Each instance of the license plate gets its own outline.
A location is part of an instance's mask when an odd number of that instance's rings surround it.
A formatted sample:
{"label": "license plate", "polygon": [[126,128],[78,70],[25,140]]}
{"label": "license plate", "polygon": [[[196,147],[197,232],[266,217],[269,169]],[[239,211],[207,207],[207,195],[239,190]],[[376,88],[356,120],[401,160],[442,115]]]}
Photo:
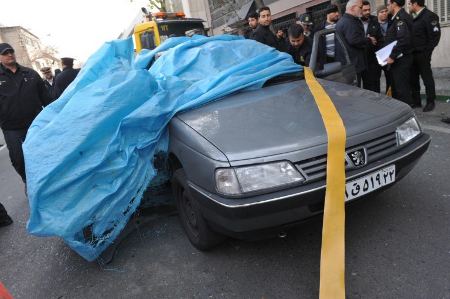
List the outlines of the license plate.
{"label": "license plate", "polygon": [[391,183],[395,182],[395,164],[387,167],[365,176],[352,181],[346,183],[346,190],[345,194],[346,198],[346,201],[354,199],[369,193]]}

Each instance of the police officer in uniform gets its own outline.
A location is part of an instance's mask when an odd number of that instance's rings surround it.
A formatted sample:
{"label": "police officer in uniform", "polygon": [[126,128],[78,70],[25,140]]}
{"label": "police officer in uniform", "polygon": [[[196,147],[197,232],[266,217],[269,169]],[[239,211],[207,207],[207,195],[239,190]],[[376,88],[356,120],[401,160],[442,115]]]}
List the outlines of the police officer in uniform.
{"label": "police officer in uniform", "polygon": [[50,67],[44,67],[40,70],[44,77],[44,82],[46,88],[50,96],[51,95],[53,94],[53,88],[55,80],[55,78],[52,73],[52,71]]}
{"label": "police officer in uniform", "polygon": [[424,6],[424,0],[410,0],[410,11],[413,16],[413,42],[414,46],[413,59],[413,66],[411,76],[411,82],[413,107],[421,107],[420,88],[420,78],[421,76],[425,86],[427,101],[426,105],[423,110],[425,112],[432,111],[435,106],[435,100],[436,96],[435,91],[435,84],[431,68],[431,58],[433,50],[439,43],[441,32],[439,22],[439,17]]}
{"label": "police officer in uniform", "polygon": [[55,78],[52,97],[55,99],[59,98],[64,91],[76,77],[80,69],[75,69],[73,68],[73,64],[74,58],[65,57],[61,58],[61,62],[63,70]]}
{"label": "police officer in uniform", "polygon": [[[7,43],[0,43],[0,126],[8,149],[11,162],[15,170],[21,177],[24,182],[26,181],[25,166],[22,145],[24,141],[29,127],[42,108],[50,103],[51,99],[49,95],[42,79],[38,73],[32,69],[22,66],[17,63],[14,49]],[[0,202],[0,227],[8,225],[13,222]]]}
{"label": "police officer in uniform", "polygon": [[304,30],[302,26],[298,24],[292,24],[288,30],[288,35],[289,43],[287,51],[293,58],[295,63],[299,64],[303,66],[309,66],[310,58],[312,50],[312,45],[310,40],[304,36]]}
{"label": "police officer in uniform", "polygon": [[308,13],[305,13],[300,16],[298,21],[297,24],[301,25],[303,28],[304,32],[304,36],[310,39],[313,39],[314,33],[313,28],[314,24],[311,17]]}
{"label": "police officer in uniform", "polygon": [[385,40],[386,45],[394,41],[397,41],[387,61],[390,70],[389,72],[391,80],[392,94],[393,97],[406,103],[412,106],[412,102],[410,88],[410,73],[413,59],[412,54],[413,47],[412,42],[412,18],[403,8],[406,0],[388,0],[388,8],[389,12],[392,16],[390,25],[386,33]]}

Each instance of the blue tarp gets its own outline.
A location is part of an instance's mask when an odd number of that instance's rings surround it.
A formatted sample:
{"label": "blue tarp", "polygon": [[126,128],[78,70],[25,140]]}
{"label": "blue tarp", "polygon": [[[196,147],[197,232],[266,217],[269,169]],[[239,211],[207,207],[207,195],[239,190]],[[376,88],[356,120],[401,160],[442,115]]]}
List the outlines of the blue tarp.
{"label": "blue tarp", "polygon": [[[290,56],[254,41],[223,35],[214,37],[172,38],[153,51],[144,51],[134,60],[132,39],[108,42],[91,56],[75,80],[57,101],[46,107],[33,122],[23,146],[26,164],[27,184],[30,207],[30,217],[27,228],[30,233],[39,236],[59,236],[73,249],[88,261],[96,259],[116,238],[140,203],[143,192],[156,173],[151,161],[157,147],[167,151],[168,141],[166,126],[177,112],[197,107],[242,89],[260,88],[265,81],[277,75],[301,71],[301,67],[295,64]],[[148,70],[147,68],[157,52],[166,51]],[[91,232],[86,236],[86,227]]]}

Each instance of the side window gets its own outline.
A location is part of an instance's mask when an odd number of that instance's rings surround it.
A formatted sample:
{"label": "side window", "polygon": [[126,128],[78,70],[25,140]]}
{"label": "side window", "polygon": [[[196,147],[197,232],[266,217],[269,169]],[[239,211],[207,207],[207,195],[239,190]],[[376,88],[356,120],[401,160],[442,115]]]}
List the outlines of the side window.
{"label": "side window", "polygon": [[140,38],[142,49],[149,49],[151,50],[155,48],[154,34],[153,31],[146,31],[140,35]]}
{"label": "side window", "polygon": [[[324,29],[315,33],[313,41],[313,46],[310,63],[310,67],[317,77],[348,84],[355,84],[356,74],[354,67],[351,62],[348,51],[347,51],[344,39],[333,29]],[[331,60],[326,58],[326,36],[334,33],[335,51],[335,57]]]}

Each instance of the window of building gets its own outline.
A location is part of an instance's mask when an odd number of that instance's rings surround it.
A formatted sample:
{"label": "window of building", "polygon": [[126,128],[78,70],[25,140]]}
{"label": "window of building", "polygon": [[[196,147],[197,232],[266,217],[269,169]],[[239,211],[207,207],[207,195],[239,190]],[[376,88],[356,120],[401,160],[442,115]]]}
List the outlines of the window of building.
{"label": "window of building", "polygon": [[295,23],[296,21],[296,14],[295,12],[273,20],[272,24],[275,31],[279,29],[286,30],[288,29],[290,25]]}
{"label": "window of building", "polygon": [[[331,3],[331,1],[326,1],[321,3],[307,8],[306,12],[310,14],[313,20],[314,26],[317,26],[323,23],[326,19],[326,11],[328,7]],[[340,3],[340,9],[343,14],[345,11],[345,7],[348,0],[341,0]]]}
{"label": "window of building", "polygon": [[450,1],[446,0],[427,0],[426,2],[429,9],[430,9],[438,15],[440,19],[440,23],[450,23]]}

